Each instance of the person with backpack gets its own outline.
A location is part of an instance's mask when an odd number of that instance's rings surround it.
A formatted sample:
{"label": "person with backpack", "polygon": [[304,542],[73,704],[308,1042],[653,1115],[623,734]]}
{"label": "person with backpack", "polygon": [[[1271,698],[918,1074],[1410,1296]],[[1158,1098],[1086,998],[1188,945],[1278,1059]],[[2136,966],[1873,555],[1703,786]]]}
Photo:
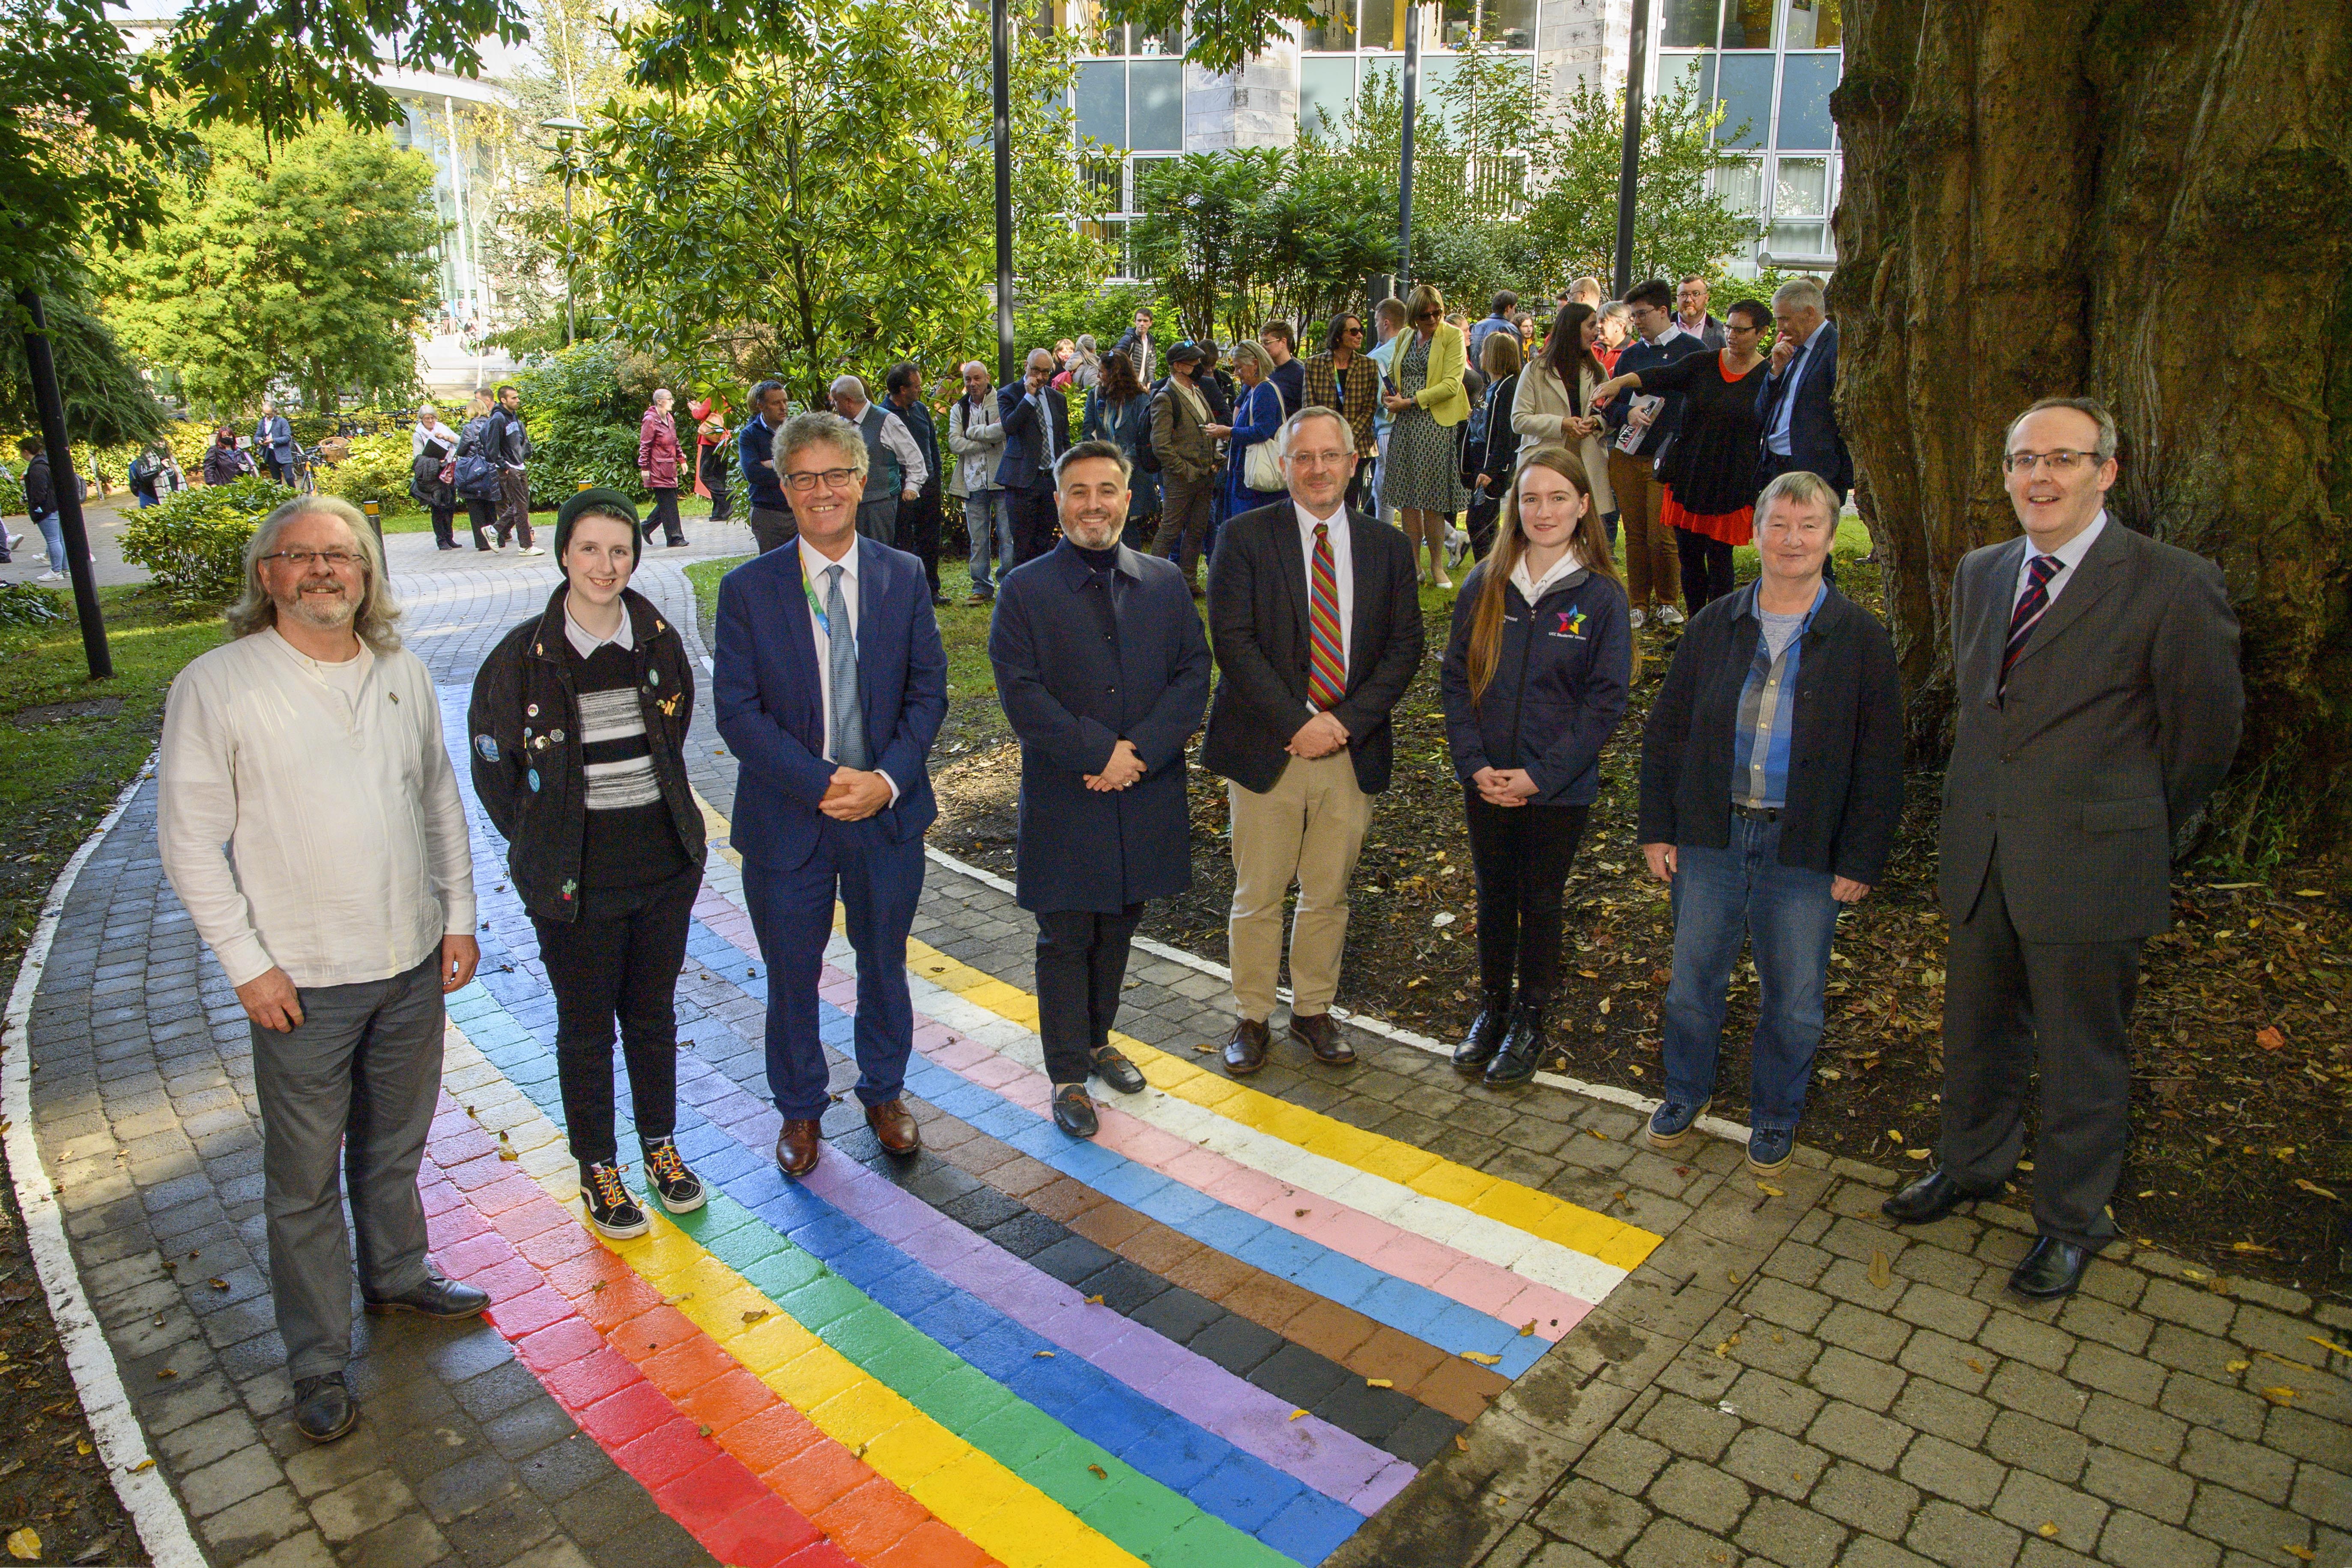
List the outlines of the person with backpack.
{"label": "person with backpack", "polygon": [[493,400],[488,389],[478,389],[470,401],[455,455],[453,476],[455,494],[467,511],[475,549],[487,553],[498,548],[492,541],[496,527],[499,495],[499,469],[493,456]]}
{"label": "person with backpack", "polygon": [[1109,441],[1125,454],[1133,468],[1129,477],[1129,505],[1120,540],[1129,549],[1146,549],[1160,506],[1157,457],[1151,451],[1150,397],[1136,376],[1131,357],[1115,354],[1102,361],[1099,383],[1088,391],[1081,439]]}
{"label": "person with backpack", "polygon": [[420,405],[416,424],[412,433],[412,468],[409,488],[410,496],[430,512],[436,550],[450,550],[464,548],[454,538],[454,516],[459,503],[454,486],[454,460],[460,436],[442,421],[436,407],[429,402]]}

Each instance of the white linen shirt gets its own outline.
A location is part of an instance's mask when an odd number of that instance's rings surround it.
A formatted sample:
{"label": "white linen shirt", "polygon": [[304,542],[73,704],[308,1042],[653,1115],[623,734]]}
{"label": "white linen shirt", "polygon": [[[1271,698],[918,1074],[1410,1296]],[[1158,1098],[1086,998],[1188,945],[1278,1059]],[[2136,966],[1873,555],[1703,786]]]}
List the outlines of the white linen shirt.
{"label": "white linen shirt", "polygon": [[2045,552],[2034,548],[2029,536],[2027,548],[2021,558],[2018,578],[2012,595],[2012,611],[2024,595],[2031,581],[2031,564],[2036,557],[2044,553],[2053,555],[2062,564],[2053,573],[2044,590],[2046,603],[2053,606],[2060,594],[2075,575],[2078,567],[2107,523],[2107,514],[2103,508],[2090,524],[2073,538],[2054,551]]}
{"label": "white linen shirt", "polygon": [[[802,537],[795,538],[807,588],[814,591],[816,607],[825,607],[829,595],[829,570],[837,564],[843,569],[842,590],[854,641],[861,622],[862,612],[859,588],[859,545],[855,538],[839,561],[831,560]],[[824,743],[821,754],[826,761],[838,762],[832,755],[834,701],[830,680],[830,637],[820,617],[812,612],[810,622],[820,694]],[[900,793],[897,781],[877,768],[891,786],[891,803],[895,805]],[[881,748],[878,738],[868,734],[868,750],[877,756]]]}
{"label": "white linen shirt", "polygon": [[436,952],[444,935],[473,935],[477,913],[467,820],[443,735],[436,689],[423,662],[405,650],[381,656],[362,646],[354,669],[317,664],[268,629],[197,657],[174,678],[167,701],[158,769],[158,844],[165,874],[233,984],[243,985],[278,967],[300,988],[365,983],[404,973]]}
{"label": "white linen shirt", "polygon": [[[1337,611],[1340,634],[1343,686],[1352,653],[1352,624],[1354,592],[1349,514],[1344,499],[1326,523],[1328,541],[1333,557]],[[1311,608],[1313,598],[1313,564],[1316,548],[1315,532],[1318,520],[1294,498],[1294,511],[1299,530],[1306,568],[1306,603]],[[1310,697],[1306,706],[1310,713],[1318,712]]]}

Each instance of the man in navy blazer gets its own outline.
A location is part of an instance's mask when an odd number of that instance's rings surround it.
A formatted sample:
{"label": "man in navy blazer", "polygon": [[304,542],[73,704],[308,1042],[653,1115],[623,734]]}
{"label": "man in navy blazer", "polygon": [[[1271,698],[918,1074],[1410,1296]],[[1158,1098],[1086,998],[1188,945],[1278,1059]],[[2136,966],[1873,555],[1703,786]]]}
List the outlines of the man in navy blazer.
{"label": "man in navy blazer", "polygon": [[1071,1136],[1093,1138],[1099,1124],[1086,1086],[1091,1073],[1128,1094],[1145,1088],[1143,1074],[1109,1042],[1130,945],[1146,900],[1181,893],[1191,885],[1185,744],[1200,725],[1209,695],[1211,655],[1185,575],[1171,561],[1139,554],[1119,543],[1129,507],[1129,460],[1116,444],[1089,440],[1069,449],[1056,467],[1059,546],[1006,576],[1000,587],[989,640],[1000,701],[1023,746],[1015,898],[1037,917],[1036,976],[1041,1034],[1055,1124]]}
{"label": "man in navy blazer", "polygon": [[1763,426],[1760,479],[1764,484],[1790,471],[1813,472],[1831,486],[1842,507],[1854,478],[1852,460],[1839,427],[1834,408],[1838,329],[1825,316],[1825,298],[1818,280],[1803,277],[1782,285],[1773,295],[1773,313],[1778,334],[1767,376],[1757,396]]}
{"label": "man in navy blazer", "polygon": [[901,1099],[914,1020],[905,970],[906,941],[923,886],[923,834],[937,815],[926,760],[946,711],[946,659],[920,561],[855,531],[869,457],[859,432],[830,411],[795,415],[776,432],[773,460],[798,529],[794,545],[766,551],[720,582],[713,685],[716,724],[740,763],[730,840],[742,859],[746,904],[769,968],[766,1050],[769,1082],[783,1121],[776,1158],[787,1176],[803,1176],[816,1166],[831,1077],[819,1031],[818,977],[838,895],[857,961],[856,1095],[884,1149],[903,1155],[919,1147],[919,1127]]}
{"label": "man in navy blazer", "polygon": [[289,483],[296,455],[296,445],[289,419],[277,412],[272,400],[263,399],[254,435],[256,448],[273,479],[282,484]]}
{"label": "man in navy blazer", "polygon": [[998,396],[1005,444],[996,476],[1006,496],[1017,564],[1038,558],[1054,548],[1057,537],[1055,463],[1070,446],[1068,408],[1063,394],[1049,384],[1056,368],[1051,351],[1040,348],[1028,356],[1024,379],[1000,389]]}

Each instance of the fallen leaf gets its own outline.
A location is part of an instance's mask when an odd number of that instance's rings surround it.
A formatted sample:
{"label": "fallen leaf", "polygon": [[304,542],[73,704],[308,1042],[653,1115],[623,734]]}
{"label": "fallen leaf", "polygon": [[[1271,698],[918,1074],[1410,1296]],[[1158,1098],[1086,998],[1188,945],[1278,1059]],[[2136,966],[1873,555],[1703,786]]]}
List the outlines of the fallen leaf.
{"label": "fallen leaf", "polygon": [[1287,1419],[1294,1422],[1307,1416],[1309,1412],[1304,1408],[1297,1408],[1292,1410]]}
{"label": "fallen leaf", "polygon": [[1390,1389],[1394,1387],[1393,1379],[1375,1377],[1366,1377],[1366,1387]]}
{"label": "fallen leaf", "polygon": [[1087,1304],[1095,1305],[1100,1305],[1105,1304],[1105,1296],[1099,1292],[1086,1298]]}
{"label": "fallen leaf", "polygon": [[230,1288],[228,1284],[224,1279],[214,1278],[207,1281],[208,1285],[216,1291],[226,1291]]}
{"label": "fallen leaf", "polygon": [[1108,1471],[1098,1464],[1089,1463],[1087,1467],[1089,1472],[1098,1479],[1107,1480],[1108,1478]]}
{"label": "fallen leaf", "polygon": [[1785,1190],[1768,1183],[1759,1181],[1756,1185],[1759,1191],[1767,1197],[1777,1197],[1785,1196]]}
{"label": "fallen leaf", "polygon": [[87,1438],[78,1438],[76,1445],[77,1454],[87,1456],[93,1451],[92,1447]]}
{"label": "fallen leaf", "polygon": [[2352,1350],[2347,1350],[2343,1345],[2316,1335],[2305,1335],[2306,1340],[2310,1343],[2319,1345],[2332,1354],[2352,1360]]}
{"label": "fallen leaf", "polygon": [[1470,1351],[1459,1353],[1462,1359],[1485,1366],[1493,1366],[1498,1364],[1501,1358],[1498,1354]]}
{"label": "fallen leaf", "polygon": [[1718,1343],[1714,1349],[1714,1354],[1718,1358],[1727,1358],[1730,1345],[1728,1340]]}
{"label": "fallen leaf", "polygon": [[741,1314],[741,1322],[747,1325],[758,1322],[769,1315],[769,1311],[765,1309],[745,1310]]}
{"label": "fallen leaf", "polygon": [[1040,1350],[1033,1354],[1033,1359],[1046,1359],[1055,1358],[1056,1353],[1049,1350]]}
{"label": "fallen leaf", "polygon": [[1964,1364],[1971,1371],[1979,1375],[1984,1374],[1985,1368],[1978,1359],[1971,1357],[1965,1360]]}
{"label": "fallen leaf", "polygon": [[2286,1041],[2281,1030],[2274,1026],[2270,1026],[2257,1031],[2254,1038],[2256,1044],[2265,1051],[2276,1051],[2282,1049]]}
{"label": "fallen leaf", "polygon": [[2037,1534],[2045,1539],[2053,1538],[2059,1533],[2059,1528],[2054,1521],[2045,1521],[2037,1527]]}
{"label": "fallen leaf", "polygon": [[1442,928],[1455,923],[1456,917],[1452,912],[1440,912],[1431,919],[1433,927]]}
{"label": "fallen leaf", "polygon": [[1519,1328],[1518,1332],[1519,1337],[1531,1337],[1536,1330],[1536,1320],[1530,1320]]}
{"label": "fallen leaf", "polygon": [[1735,1286],[1741,1284],[1745,1277],[1743,1273],[1738,1270],[1727,1270],[1727,1276],[1729,1282]]}
{"label": "fallen leaf", "polygon": [[2315,1552],[2310,1549],[2295,1544],[2283,1544],[2281,1548],[2284,1552],[2301,1561],[2308,1563],[2315,1561]]}
{"label": "fallen leaf", "polygon": [[141,1460],[130,1467],[130,1472],[134,1474],[142,1473],[154,1468],[155,1462],[151,1457]]}
{"label": "fallen leaf", "polygon": [[502,1146],[498,1151],[499,1157],[504,1162],[519,1162],[520,1155],[510,1147]]}
{"label": "fallen leaf", "polygon": [[1596,1128],[1589,1128],[1585,1130],[1593,1137],[1605,1141],[1609,1141],[1609,1134]]}
{"label": "fallen leaf", "polygon": [[2298,1396],[2296,1390],[2285,1385],[2274,1385],[2258,1390],[2262,1396],[2279,1406],[2286,1406]]}
{"label": "fallen leaf", "polygon": [[1869,1282],[1875,1288],[1882,1290],[1888,1288],[1891,1281],[1891,1266],[1885,1252],[1874,1250],[1868,1270]]}
{"label": "fallen leaf", "polygon": [[1906,1157],[1916,1160],[1925,1160],[1930,1156],[1932,1150],[1922,1147],[1906,1150]]}
{"label": "fallen leaf", "polygon": [[175,1369],[167,1367],[160,1370],[155,1375],[158,1380],[168,1380],[176,1378],[179,1375]]}
{"label": "fallen leaf", "polygon": [[1885,1135],[1890,1142],[1899,1145],[1905,1142],[1903,1135],[1897,1129],[1888,1129]]}
{"label": "fallen leaf", "polygon": [[1307,1208],[1301,1207],[1294,1210],[1294,1218],[1304,1218],[1310,1212]]}
{"label": "fallen leaf", "polygon": [[714,1429],[707,1424],[698,1424],[698,1435],[704,1437],[711,1437]]}
{"label": "fallen leaf", "polygon": [[33,1528],[26,1526],[14,1531],[6,1538],[6,1546],[11,1555],[22,1560],[36,1561],[42,1555],[42,1539]]}
{"label": "fallen leaf", "polygon": [[1458,1451],[1468,1452],[1469,1445],[1465,1437],[1458,1433],[1454,1437]]}
{"label": "fallen leaf", "polygon": [[2241,1373],[2250,1368],[2252,1363],[2247,1360],[2234,1360],[2226,1364],[2226,1370],[2232,1374]]}
{"label": "fallen leaf", "polygon": [[2341,1201],[2336,1193],[2306,1178],[2294,1178],[2293,1185],[2299,1189],[2331,1200]]}

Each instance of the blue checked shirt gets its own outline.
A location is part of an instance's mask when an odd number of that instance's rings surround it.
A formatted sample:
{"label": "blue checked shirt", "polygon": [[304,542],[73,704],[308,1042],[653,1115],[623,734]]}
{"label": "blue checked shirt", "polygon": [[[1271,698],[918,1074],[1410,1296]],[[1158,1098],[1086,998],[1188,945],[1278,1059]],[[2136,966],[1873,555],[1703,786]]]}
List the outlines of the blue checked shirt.
{"label": "blue checked shirt", "polygon": [[1774,659],[1761,631],[1760,584],[1750,584],[1740,614],[1759,622],[1754,657],[1742,690],[1735,732],[1735,767],[1731,794],[1737,803],[1761,809],[1785,806],[1798,674],[1803,638],[1826,599],[1826,583],[1821,586],[1801,625]]}

